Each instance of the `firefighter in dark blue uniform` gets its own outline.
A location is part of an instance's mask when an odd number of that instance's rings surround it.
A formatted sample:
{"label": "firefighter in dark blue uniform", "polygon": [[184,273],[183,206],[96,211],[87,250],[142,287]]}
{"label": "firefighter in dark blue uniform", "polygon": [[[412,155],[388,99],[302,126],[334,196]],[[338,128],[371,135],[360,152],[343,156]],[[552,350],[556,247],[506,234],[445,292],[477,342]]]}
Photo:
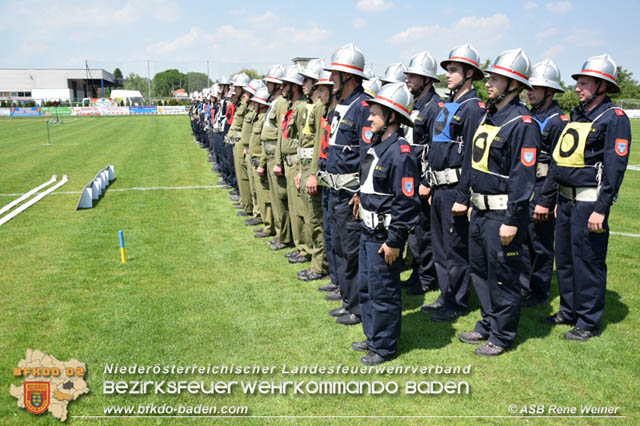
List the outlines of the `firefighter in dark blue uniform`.
{"label": "firefighter in dark blue uniform", "polygon": [[611,206],[617,196],[627,166],[631,141],[630,122],[623,110],[614,106],[606,94],[620,92],[616,82],[617,66],[607,54],[590,58],[583,64],[582,71],[571,76],[578,82],[576,88],[581,104],[571,112],[571,120],[562,133],[552,156],[553,160],[549,178],[559,185],[556,231],[556,254],[557,274],[560,297],[560,311],[542,321],[551,325],[564,324],[576,326],[565,334],[566,340],[585,341],[600,334],[600,325],[604,312],[607,272],[606,259],[609,233],[608,218]]}
{"label": "firefighter in dark blue uniform", "polygon": [[212,145],[213,132],[212,129],[212,121],[213,105],[212,98],[209,91],[207,91],[205,96],[206,96],[204,112],[204,123],[203,127],[204,133],[204,137],[203,142],[201,146],[206,149],[209,150]]}
{"label": "firefighter in dark blue uniform", "polygon": [[478,97],[472,85],[473,80],[481,80],[484,76],[479,66],[479,57],[477,52],[471,45],[461,45],[451,51],[447,60],[441,62],[441,66],[447,71],[447,84],[452,93],[437,116],[428,155],[429,169],[428,173],[431,190],[431,225],[433,249],[438,280],[441,292],[437,300],[422,307],[422,311],[433,311],[431,319],[435,321],[452,321],[468,312],[468,299],[470,287],[468,256],[468,233],[469,225],[466,215],[469,204],[468,181],[469,156],[472,138],[484,113],[484,104]]}
{"label": "firefighter in dark blue uniform", "polygon": [[352,325],[360,323],[361,312],[358,296],[358,256],[360,237],[360,225],[354,218],[353,211],[358,201],[359,180],[358,175],[360,165],[361,153],[366,153],[370,144],[372,135],[368,121],[369,107],[366,102],[368,98],[364,92],[361,83],[364,78],[364,54],[351,43],[336,50],[326,70],[331,72],[331,80],[334,84],[333,93],[339,102],[330,114],[331,131],[326,166],[326,171],[332,187],[329,197],[329,212],[332,231],[331,235],[335,261],[337,280],[343,300],[343,307],[332,310],[330,314],[337,317],[336,322],[345,325]]}
{"label": "firefighter in dark blue uniform", "polygon": [[[554,245],[555,219],[552,213],[557,195],[557,185],[548,185],[545,192],[545,184],[551,159],[551,155],[561,133],[569,119],[553,99],[554,93],[563,93],[560,71],[552,61],[548,59],[533,66],[529,81],[533,89],[529,90],[527,95],[531,106],[531,111],[534,120],[538,122],[541,132],[541,142],[536,165],[536,184],[534,197],[530,204],[529,213],[530,222],[528,236],[526,242],[528,249],[530,264],[530,271],[521,279],[523,287],[522,292],[523,297],[521,307],[531,307],[548,303],[554,263]],[[542,204],[552,206],[543,208]]]}
{"label": "firefighter in dark blue uniform", "polygon": [[225,76],[220,79],[218,89],[218,99],[219,99],[215,115],[213,121],[214,143],[214,149],[217,165],[215,169],[222,177],[218,184],[221,186],[225,185],[223,176],[224,176],[225,163],[226,159],[224,155],[224,131],[226,116],[227,105],[228,101],[226,97],[229,84],[228,77]]}
{"label": "firefighter in dark blue uniform", "polygon": [[194,91],[191,95],[191,102],[188,114],[189,114],[191,128],[192,130],[192,136],[194,136],[194,142],[196,141],[195,136],[196,138],[196,120],[195,122],[196,106],[197,106],[195,98],[195,93]]}
{"label": "firefighter in dark blue uniform", "polygon": [[482,356],[498,356],[514,344],[520,315],[521,289],[519,279],[524,267],[523,246],[528,230],[530,197],[533,193],[536,180],[536,158],[540,143],[540,132],[538,124],[531,116],[529,111],[519,100],[519,95],[523,88],[530,87],[528,81],[531,68],[529,60],[521,48],[502,52],[487,71],[489,75],[487,83],[489,103],[488,113],[473,137],[470,176],[471,201],[472,207],[470,230],[469,258],[472,281],[480,302],[482,319],[477,322],[474,331],[463,333],[458,336],[461,341],[474,344],[489,340],[474,352]]}
{"label": "firefighter in dark blue uniform", "polygon": [[367,365],[375,365],[395,358],[401,330],[402,305],[400,279],[402,268],[402,252],[410,230],[418,223],[419,203],[415,188],[417,172],[416,160],[411,147],[401,136],[400,124],[412,126],[410,114],[413,106],[412,94],[404,83],[387,83],[378,93],[377,97],[372,99],[369,120],[374,136],[360,167],[360,199],[358,215],[362,222],[359,257],[359,295],[361,307],[363,330],[367,340],[351,344],[353,349],[368,352],[360,361]]}
{"label": "firefighter in dark blue uniform", "polygon": [[433,126],[437,115],[442,105],[442,100],[435,90],[433,84],[440,81],[437,77],[437,64],[430,52],[424,51],[413,56],[405,73],[407,85],[415,100],[411,115],[414,125],[413,129],[405,127],[405,138],[410,145],[418,166],[418,174],[416,178],[421,209],[418,223],[408,239],[408,245],[414,257],[413,270],[411,276],[407,281],[407,294],[423,294],[429,289],[437,289],[437,281],[431,237],[430,208],[428,201],[429,191],[427,179],[427,154],[433,131]]}
{"label": "firefighter in dark blue uniform", "polygon": [[322,176],[326,176],[326,167],[331,129],[330,116],[336,102],[333,92],[333,83],[330,79],[330,72],[323,69],[318,82],[314,85],[327,85],[329,90],[329,96],[323,100],[326,108],[324,114],[320,119],[321,134],[319,135],[320,141],[318,156],[318,183],[322,188],[322,199],[323,233],[331,283],[318,286],[318,291],[328,292],[324,299],[331,301],[338,301],[342,300],[340,289],[336,283],[338,282],[336,271],[335,256],[332,243],[331,232],[331,226],[329,208],[330,187],[323,181]]}

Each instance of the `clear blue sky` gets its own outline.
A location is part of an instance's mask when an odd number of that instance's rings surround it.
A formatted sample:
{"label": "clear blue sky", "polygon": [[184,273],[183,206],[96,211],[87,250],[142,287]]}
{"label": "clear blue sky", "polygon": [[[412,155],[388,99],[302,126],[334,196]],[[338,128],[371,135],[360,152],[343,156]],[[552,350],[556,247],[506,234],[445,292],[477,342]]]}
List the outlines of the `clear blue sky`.
{"label": "clear blue sky", "polygon": [[364,52],[367,63],[379,74],[392,62],[408,62],[409,57],[421,50],[429,50],[440,62],[454,45],[469,43],[476,47],[482,59],[493,58],[503,50],[523,47],[533,63],[551,58],[559,65],[565,82],[572,83],[570,74],[577,71],[587,57],[607,53],[620,65],[634,73],[634,78],[640,80],[640,32],[638,28],[640,2],[628,0],[610,1],[466,1],[368,0],[312,2],[292,1],[185,1],[167,0],[103,1],[99,2],[42,0],[8,1],[0,0],[0,39],[0,68],[84,68],[85,58],[91,67],[100,67],[111,71],[118,66],[126,74],[132,71],[147,76],[147,58],[150,62],[151,75],[169,68],[206,72],[206,60],[213,78],[249,66],[263,73],[270,64],[289,63],[293,56],[316,56],[328,60],[335,48],[352,41]]}

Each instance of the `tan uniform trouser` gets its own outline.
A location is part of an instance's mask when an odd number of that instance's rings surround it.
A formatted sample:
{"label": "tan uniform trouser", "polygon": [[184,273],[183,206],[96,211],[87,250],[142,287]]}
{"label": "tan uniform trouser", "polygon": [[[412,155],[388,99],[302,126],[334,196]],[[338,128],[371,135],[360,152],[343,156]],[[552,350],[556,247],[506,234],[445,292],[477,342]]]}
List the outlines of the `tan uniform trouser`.
{"label": "tan uniform trouser", "polygon": [[304,217],[306,209],[302,200],[300,192],[295,185],[295,176],[298,170],[297,164],[288,165],[285,160],[285,171],[288,199],[289,217],[290,217],[294,246],[305,255],[309,256],[311,251],[304,237],[305,218]]}
{"label": "tan uniform trouser", "polygon": [[301,191],[302,200],[305,207],[305,240],[308,241],[311,253],[311,268],[312,272],[324,274],[328,274],[328,261],[324,241],[323,224],[322,201],[322,187],[318,186],[318,191],[316,195],[311,195],[306,192],[306,184],[308,179],[311,174],[311,164],[309,160],[304,160],[303,166],[300,193]]}
{"label": "tan uniform trouser", "polygon": [[273,223],[276,230],[276,237],[281,243],[288,244],[292,242],[290,221],[287,202],[287,195],[286,180],[284,176],[277,176],[272,172],[275,165],[275,157],[267,157],[267,169],[269,186],[270,190],[273,216]]}
{"label": "tan uniform trouser", "polygon": [[234,162],[240,198],[240,200],[244,208],[244,211],[249,214],[253,214],[253,207],[249,183],[249,178],[245,159],[242,154],[244,147],[239,141],[233,146]]}

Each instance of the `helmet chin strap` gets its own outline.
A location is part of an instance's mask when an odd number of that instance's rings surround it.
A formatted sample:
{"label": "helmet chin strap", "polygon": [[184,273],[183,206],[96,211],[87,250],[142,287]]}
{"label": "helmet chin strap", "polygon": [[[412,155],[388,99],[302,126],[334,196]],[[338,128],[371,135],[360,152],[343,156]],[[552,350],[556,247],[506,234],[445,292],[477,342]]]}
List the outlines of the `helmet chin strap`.
{"label": "helmet chin strap", "polygon": [[414,96],[416,99],[420,97],[426,89],[426,87],[428,84],[427,79],[428,81],[428,77],[422,76],[421,75],[422,81],[422,85],[416,89],[415,90]]}
{"label": "helmet chin strap", "polygon": [[384,121],[384,125],[376,135],[380,141],[388,129],[390,125],[395,124],[392,122],[390,122],[391,117],[393,113],[388,109],[383,107],[382,109],[383,113]]}
{"label": "helmet chin strap", "polygon": [[546,87],[544,89],[544,95],[543,99],[539,102],[534,104],[534,103],[531,104],[533,112],[537,112],[540,108],[546,104],[548,98],[553,96],[554,94],[554,90]]}
{"label": "helmet chin strap", "polygon": [[[598,88],[595,93],[583,102],[580,102],[579,108],[583,111],[594,101],[601,95],[606,93],[606,84],[607,83],[600,79],[599,80]],[[601,87],[604,82],[605,88],[605,90],[601,90]]]}
{"label": "helmet chin strap", "polygon": [[449,93],[449,97],[453,100],[459,91],[465,84],[468,80],[472,79],[473,75],[473,72],[471,76],[472,77],[467,77],[467,72],[470,68],[469,66],[462,64],[463,70],[463,74],[464,78],[452,89],[451,89]]}
{"label": "helmet chin strap", "polygon": [[488,100],[487,109],[495,111],[497,105],[503,101],[507,97],[513,93],[517,92],[520,89],[518,88],[510,90],[509,88],[513,79],[507,77],[507,85],[504,91],[496,98],[492,100]]}
{"label": "helmet chin strap", "polygon": [[350,73],[348,78],[344,79],[344,74],[346,73],[341,72],[339,73],[340,79],[340,86],[336,94],[335,95],[338,100],[340,100],[342,96],[342,94],[344,87],[344,83],[348,82],[353,76]]}

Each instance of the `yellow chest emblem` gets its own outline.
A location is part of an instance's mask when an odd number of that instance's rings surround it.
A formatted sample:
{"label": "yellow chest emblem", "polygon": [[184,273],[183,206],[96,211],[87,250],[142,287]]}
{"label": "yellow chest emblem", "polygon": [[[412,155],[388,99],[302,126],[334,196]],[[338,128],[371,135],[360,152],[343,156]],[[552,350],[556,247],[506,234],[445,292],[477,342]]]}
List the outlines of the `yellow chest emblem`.
{"label": "yellow chest emblem", "polygon": [[501,129],[501,127],[484,124],[478,127],[473,139],[472,154],[472,167],[477,170],[481,171],[485,173],[489,173],[488,162],[491,145],[496,141],[496,137]]}

